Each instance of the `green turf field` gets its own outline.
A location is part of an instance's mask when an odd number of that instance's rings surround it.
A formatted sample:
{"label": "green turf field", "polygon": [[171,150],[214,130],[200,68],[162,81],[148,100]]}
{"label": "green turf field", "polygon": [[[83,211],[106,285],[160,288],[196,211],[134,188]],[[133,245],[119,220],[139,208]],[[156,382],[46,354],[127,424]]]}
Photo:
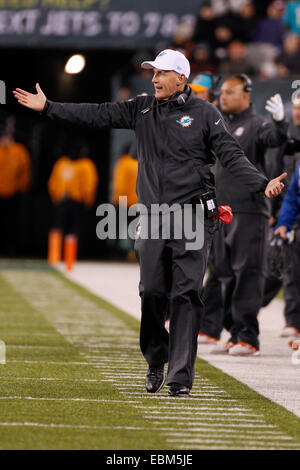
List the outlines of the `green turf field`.
{"label": "green turf field", "polygon": [[0,323],[0,339],[6,342],[7,363],[0,366],[0,449],[112,449],[116,450],[245,449],[300,449],[300,419],[202,360],[197,359],[195,385],[189,398],[168,398],[166,386],[156,395],[148,395],[143,387],[147,366],[139,350],[138,335],[139,323],[121,311],[72,283],[40,262],[9,262],[2,260],[0,264],[0,290],[1,300]]}

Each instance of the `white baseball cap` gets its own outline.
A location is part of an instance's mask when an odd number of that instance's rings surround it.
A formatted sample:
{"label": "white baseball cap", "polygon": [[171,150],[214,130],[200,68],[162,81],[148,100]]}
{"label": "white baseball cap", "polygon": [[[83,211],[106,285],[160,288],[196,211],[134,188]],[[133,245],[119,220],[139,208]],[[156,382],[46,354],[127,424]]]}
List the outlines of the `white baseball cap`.
{"label": "white baseball cap", "polygon": [[180,74],[184,74],[188,78],[190,74],[190,66],[189,62],[185,56],[181,52],[174,50],[169,49],[165,49],[157,55],[154,61],[147,61],[142,63],[141,66],[142,68],[147,69],[156,68],[160,70],[172,70]]}

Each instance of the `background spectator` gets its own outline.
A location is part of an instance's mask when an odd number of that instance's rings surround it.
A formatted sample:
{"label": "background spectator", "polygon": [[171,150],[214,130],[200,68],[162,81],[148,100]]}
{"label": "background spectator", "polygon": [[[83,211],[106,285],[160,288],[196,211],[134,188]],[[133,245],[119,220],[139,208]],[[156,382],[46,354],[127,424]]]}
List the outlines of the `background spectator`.
{"label": "background spectator", "polygon": [[183,53],[189,60],[190,58],[192,49],[194,48],[195,44],[192,39],[194,29],[192,24],[184,23],[180,23],[175,29],[172,39],[172,43],[167,48],[175,49]]}
{"label": "background spectator", "polygon": [[278,48],[282,48],[282,38],[283,26],[282,17],[284,10],[284,3],[280,0],[274,0],[268,7],[266,16],[258,21],[257,28],[254,30],[252,38],[254,42],[266,44],[271,44]]}
{"label": "background spectator", "polygon": [[[138,166],[136,145],[135,141],[131,146],[124,149],[124,153],[121,155],[114,168],[113,177],[113,187],[112,200],[118,212],[122,203],[119,198],[123,196],[127,196],[127,204],[124,208],[126,209],[137,203],[136,184],[137,180]],[[113,249],[113,256],[128,259],[134,259],[133,247],[134,243],[128,236],[127,239],[110,240],[110,244]],[[117,228],[123,233],[127,233],[128,227],[120,226]],[[133,218],[128,216],[128,225]],[[120,220],[118,216],[116,220]]]}
{"label": "background spectator", "polygon": [[213,59],[211,49],[208,43],[203,42],[196,45],[192,52],[190,63],[191,69],[191,74],[197,74],[204,71],[214,72],[216,68],[215,62]]}
{"label": "background spectator", "polygon": [[195,43],[204,42],[202,41],[208,42],[213,47],[213,42],[214,32],[216,25],[216,15],[214,10],[210,2],[204,2],[201,7],[199,13],[196,23],[194,31],[193,40]]}
{"label": "background spectator", "polygon": [[228,1],[220,0],[211,0],[211,4],[214,11],[217,16],[221,16],[229,11],[235,12],[237,13],[242,7],[248,3],[249,3],[249,0],[226,0]]}
{"label": "background spectator", "polygon": [[296,34],[300,35],[300,0],[295,0],[297,1],[292,1],[287,3],[284,14],[283,18],[283,22],[287,30]]}
{"label": "background spectator", "polygon": [[137,77],[142,77],[147,79],[152,78],[152,71],[147,70],[140,67],[140,63],[144,61],[151,60],[152,56],[146,51],[137,51],[132,57],[130,61],[120,72],[120,83],[119,98],[122,100],[126,100],[130,98],[131,92],[132,80]]}
{"label": "background spectator", "polygon": [[255,8],[253,2],[248,1],[247,3],[242,4],[239,10],[238,10],[240,26],[240,31],[239,35],[241,40],[246,43],[252,40],[252,35],[255,28],[258,20],[258,16]]}
{"label": "background spectator", "polygon": [[12,132],[3,127],[0,132],[0,202],[1,218],[0,241],[0,254],[13,255],[17,254],[21,235],[19,231],[21,194],[28,191],[31,181],[31,161],[29,153],[24,145],[15,141]]}
{"label": "background spectator", "polygon": [[87,148],[81,145],[80,148],[70,152],[70,156],[63,156],[58,159],[53,168],[48,183],[49,194],[55,207],[55,220],[54,227],[60,229],[63,234],[73,234],[77,236],[78,240],[78,252],[80,256],[84,244],[86,231],[86,220],[87,210],[94,204],[96,196],[96,192],[98,184],[98,176],[95,164],[91,159],[87,157]]}
{"label": "background spectator", "polygon": [[287,35],[284,41],[282,53],[276,58],[276,63],[277,75],[281,77],[286,77],[292,75],[296,75],[300,73],[300,38],[296,33],[291,33]]}
{"label": "background spectator", "polygon": [[254,67],[250,63],[247,59],[247,51],[245,46],[242,42],[238,41],[233,41],[228,47],[227,51],[228,55],[227,59],[221,62],[218,70],[220,74],[225,75],[233,75],[243,73],[245,73],[249,75],[253,75],[256,71]]}

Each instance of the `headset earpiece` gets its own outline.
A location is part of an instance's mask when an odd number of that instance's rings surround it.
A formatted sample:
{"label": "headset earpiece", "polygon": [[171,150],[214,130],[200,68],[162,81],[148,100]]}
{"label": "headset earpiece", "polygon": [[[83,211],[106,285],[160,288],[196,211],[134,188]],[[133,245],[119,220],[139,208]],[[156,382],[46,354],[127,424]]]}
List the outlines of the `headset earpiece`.
{"label": "headset earpiece", "polygon": [[243,73],[241,74],[237,74],[232,78],[237,78],[241,80],[242,81],[244,86],[243,85],[243,90],[246,92],[252,92],[253,87],[252,82],[252,81],[249,76]]}

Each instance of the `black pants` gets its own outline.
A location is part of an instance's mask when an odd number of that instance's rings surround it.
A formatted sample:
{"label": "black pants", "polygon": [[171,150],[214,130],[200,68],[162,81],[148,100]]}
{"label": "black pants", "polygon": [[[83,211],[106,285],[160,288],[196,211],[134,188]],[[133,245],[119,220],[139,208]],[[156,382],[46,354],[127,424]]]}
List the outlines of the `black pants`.
{"label": "black pants", "polygon": [[82,203],[68,198],[64,198],[60,203],[55,206],[55,219],[54,223],[55,227],[60,229],[64,235],[73,234],[77,236],[78,240],[78,256],[82,255],[84,251],[86,231],[87,221],[87,210],[86,206]]}
{"label": "black pants", "polygon": [[[228,225],[224,225],[214,238],[214,252],[216,271],[216,275],[222,283],[223,309],[223,316],[219,315],[215,320],[220,327],[224,325],[231,333],[231,340],[235,343],[239,341],[247,342],[255,347],[259,347],[258,335],[259,331],[257,315],[262,304],[264,290],[268,229],[268,219],[262,215],[244,214],[235,214],[232,223]],[[213,336],[205,327],[206,320],[204,316],[202,331]]]}
{"label": "black pants", "polygon": [[224,315],[224,311],[222,293],[222,284],[217,274],[213,247],[209,256],[208,264],[209,270],[209,275],[205,284],[201,295],[204,305],[204,314],[200,329],[201,332],[216,339],[219,339],[223,328]]}
{"label": "black pants", "polygon": [[1,223],[0,224],[0,252],[1,256],[14,256],[18,254],[18,250],[22,236],[20,232],[21,200],[21,195],[17,194],[9,198],[0,198]]}
{"label": "black pants", "polygon": [[284,313],[285,321],[287,326],[292,326],[300,330],[300,301],[299,297],[300,293],[300,260],[299,256],[300,236],[300,230],[298,229],[296,233],[297,240],[291,245],[290,249],[292,253],[284,268],[283,280],[267,278],[266,280],[264,293],[263,306],[265,306],[269,304],[277,294],[281,287],[283,287],[285,306]]}
{"label": "black pants", "polygon": [[285,304],[285,308],[284,313],[287,326],[292,326],[300,330],[300,231],[298,231],[298,237],[296,241],[292,244],[290,248],[292,255],[288,263],[285,268],[283,275],[283,283]]}
{"label": "black pants", "polygon": [[[138,238],[135,243],[135,250],[140,266],[140,280],[139,291],[141,299],[141,308],[142,312],[140,332],[140,345],[142,353],[150,366],[158,366],[168,362],[167,384],[178,383],[191,388],[193,383],[194,375],[194,366],[197,350],[197,340],[203,309],[203,303],[200,297],[212,236],[213,224],[206,221],[204,228],[204,243],[202,249],[194,250],[186,250],[186,239],[144,239]],[[167,309],[171,314],[169,335],[164,327],[164,323]]]}

